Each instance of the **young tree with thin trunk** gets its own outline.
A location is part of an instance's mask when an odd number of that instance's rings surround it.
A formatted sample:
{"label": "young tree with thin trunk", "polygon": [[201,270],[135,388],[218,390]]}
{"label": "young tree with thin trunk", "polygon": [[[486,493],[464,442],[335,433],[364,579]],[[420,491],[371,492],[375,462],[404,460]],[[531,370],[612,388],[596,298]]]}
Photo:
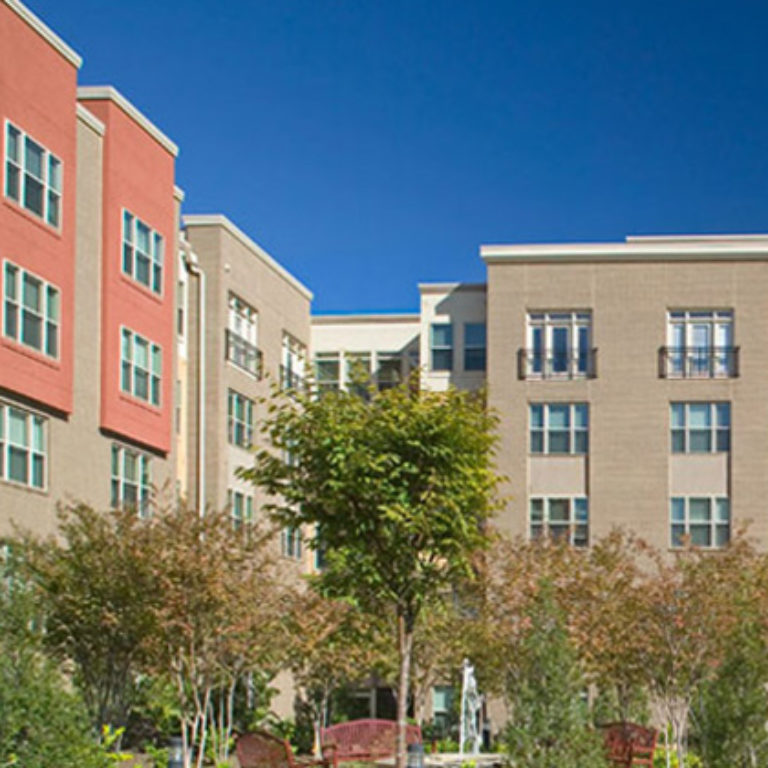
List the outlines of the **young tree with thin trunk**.
{"label": "young tree with thin trunk", "polygon": [[[273,401],[265,429],[272,449],[257,453],[255,466],[242,474],[276,498],[270,509],[281,524],[317,526],[327,557],[319,582],[328,595],[345,596],[371,615],[390,615],[396,628],[399,664],[397,706],[398,716],[396,765],[403,768],[406,761],[406,718],[415,627],[420,615],[461,580],[473,577],[473,556],[487,543],[483,525],[495,507],[496,477],[491,466],[495,420],[487,411],[482,396],[452,390],[441,393],[424,392],[409,382],[402,386],[362,397],[345,392]],[[283,453],[290,452],[294,461],[284,462]]]}

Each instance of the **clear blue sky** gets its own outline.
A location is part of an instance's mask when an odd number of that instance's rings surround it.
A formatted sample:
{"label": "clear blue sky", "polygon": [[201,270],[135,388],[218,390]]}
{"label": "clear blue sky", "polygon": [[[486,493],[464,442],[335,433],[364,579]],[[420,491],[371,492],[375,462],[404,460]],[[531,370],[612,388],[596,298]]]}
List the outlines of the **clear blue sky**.
{"label": "clear blue sky", "polygon": [[316,292],[315,311],[415,309],[418,281],[483,281],[480,243],[623,239],[625,234],[754,232],[768,230],[768,4],[763,0],[257,0],[27,0],[28,5],[84,57],[81,84],[113,84],[181,147],[177,178],[187,194],[187,213],[223,212]]}

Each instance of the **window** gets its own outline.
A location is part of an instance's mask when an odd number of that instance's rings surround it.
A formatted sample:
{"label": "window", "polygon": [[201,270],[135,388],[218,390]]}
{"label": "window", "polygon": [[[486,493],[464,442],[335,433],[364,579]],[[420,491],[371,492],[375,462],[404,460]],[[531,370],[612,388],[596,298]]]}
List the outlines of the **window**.
{"label": "window", "polygon": [[292,389],[298,390],[303,389],[304,385],[306,350],[306,345],[288,333],[284,332],[282,343],[282,362],[280,372],[281,390]]}
{"label": "window", "polygon": [[4,291],[3,332],[6,337],[56,360],[59,355],[59,340],[60,294],[58,288],[6,260],[4,268]]}
{"label": "window", "polygon": [[0,403],[0,479],[20,484],[37,489],[44,489],[46,484],[46,437],[47,421],[42,417],[22,409],[6,404]]}
{"label": "window", "polygon": [[725,378],[737,375],[738,349],[733,346],[733,312],[729,310],[675,310],[668,313],[667,347],[662,348],[662,358],[660,362],[660,375],[675,378]]}
{"label": "window", "polygon": [[530,503],[530,538],[534,540],[546,535],[556,538],[563,538],[576,547],[588,547],[588,500],[583,497],[548,497],[546,498],[531,498]]}
{"label": "window", "polygon": [[437,371],[451,371],[453,368],[453,328],[451,324],[432,324],[431,329],[431,356],[432,370]]}
{"label": "window", "polygon": [[369,397],[369,388],[371,380],[371,354],[368,352],[347,352],[344,357],[346,366],[345,375],[345,386],[347,391],[365,399]]}
{"label": "window", "polygon": [[672,497],[670,513],[671,521],[671,547],[682,547],[684,536],[690,537],[690,542],[693,546],[709,548],[720,548],[726,546],[730,539],[730,503],[728,498],[703,496],[705,497]]}
{"label": "window", "polygon": [[141,517],[148,515],[151,495],[151,480],[150,457],[143,453],[118,445],[113,445],[111,451],[111,504],[113,508],[128,508],[135,509]]}
{"label": "window", "polygon": [[162,293],[163,253],[163,238],[146,224],[126,210],[123,210],[123,224],[122,271],[127,275],[159,295]]}
{"label": "window", "polygon": [[595,367],[594,352],[591,348],[591,311],[567,312],[556,312],[533,312],[528,314],[527,323],[527,348],[521,351],[519,358],[519,378],[582,378],[595,376]]}
{"label": "window", "polygon": [[296,560],[300,560],[302,555],[302,540],[300,528],[289,527],[282,528],[281,535],[281,555],[285,557]]}
{"label": "window", "polygon": [[396,352],[378,352],[376,356],[376,385],[379,390],[389,389],[398,386],[402,381],[402,357]]}
{"label": "window", "polygon": [[529,408],[530,426],[530,454],[588,454],[588,406],[584,403],[551,403],[549,404],[531,404]]}
{"label": "window", "polygon": [[244,371],[257,378],[261,378],[262,372],[262,354],[258,347],[258,312],[252,307],[234,294],[229,294],[228,303],[228,328],[226,332],[226,359]]}
{"label": "window", "polygon": [[332,391],[338,391],[340,388],[340,361],[338,353],[317,353],[315,357],[315,362],[316,380],[318,391],[321,393]]}
{"label": "window", "polygon": [[160,394],[162,370],[162,355],[161,348],[129,329],[123,328],[121,332],[121,390],[137,398],[148,402],[155,406],[160,406]]}
{"label": "window", "polygon": [[252,496],[236,490],[228,490],[228,505],[232,519],[233,526],[235,530],[240,530],[245,525],[249,525],[253,523],[253,498]]}
{"label": "window", "polygon": [[486,327],[485,323],[466,323],[464,326],[464,371],[484,371],[486,368]]}
{"label": "window", "polygon": [[29,211],[43,219],[46,223],[56,228],[60,227],[62,182],[62,164],[58,158],[11,123],[6,122],[5,161],[5,195]]}
{"label": "window", "polygon": [[432,702],[433,724],[438,734],[446,736],[449,732],[452,718],[453,704],[455,693],[453,687],[449,686],[435,686],[432,690]]}
{"label": "window", "polygon": [[672,403],[670,407],[671,439],[671,449],[673,453],[709,453],[728,452],[730,448],[730,403]]}
{"label": "window", "polygon": [[228,390],[228,443],[248,449],[253,445],[254,417],[254,402],[248,398],[232,390]]}

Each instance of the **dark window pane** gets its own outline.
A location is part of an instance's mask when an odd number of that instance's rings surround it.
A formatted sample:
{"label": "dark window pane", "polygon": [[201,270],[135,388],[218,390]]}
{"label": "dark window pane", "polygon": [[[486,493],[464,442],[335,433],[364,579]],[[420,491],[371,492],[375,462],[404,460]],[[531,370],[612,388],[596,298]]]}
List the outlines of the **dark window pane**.
{"label": "dark window pane", "polygon": [[22,342],[38,350],[42,350],[42,322],[41,318],[27,311],[22,311]]}
{"label": "dark window pane", "polygon": [[33,212],[41,216],[43,212],[43,184],[28,174],[25,174],[25,183],[24,206]]}

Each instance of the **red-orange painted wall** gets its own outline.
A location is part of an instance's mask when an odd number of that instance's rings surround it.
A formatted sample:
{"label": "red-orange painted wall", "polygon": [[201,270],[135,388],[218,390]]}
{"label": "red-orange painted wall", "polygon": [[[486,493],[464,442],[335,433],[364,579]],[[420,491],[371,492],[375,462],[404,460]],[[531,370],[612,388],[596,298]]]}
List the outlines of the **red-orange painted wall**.
{"label": "red-orange painted wall", "polygon": [[[59,360],[54,360],[4,337],[0,320],[0,387],[19,393],[63,412],[71,412],[73,395],[73,332],[75,253],[76,68],[5,4],[0,2],[0,115],[0,159],[2,165],[0,192],[0,265],[7,259],[52,283],[60,289],[60,339]],[[59,158],[63,165],[61,228],[57,231],[4,195],[6,120],[11,122]],[[4,292],[3,277],[0,271],[0,304]]]}
{"label": "red-orange painted wall", "polygon": [[[102,287],[102,350],[101,426],[163,452],[170,451],[173,408],[173,356],[175,352],[174,317],[175,269],[176,258],[174,180],[174,157],[113,101],[87,99],[82,104],[105,124],[104,149]],[[162,350],[162,373],[161,400],[159,409],[120,390],[121,327],[127,327],[159,345]],[[124,207],[161,235],[164,241],[163,291],[159,296],[122,273],[122,214]]]}

